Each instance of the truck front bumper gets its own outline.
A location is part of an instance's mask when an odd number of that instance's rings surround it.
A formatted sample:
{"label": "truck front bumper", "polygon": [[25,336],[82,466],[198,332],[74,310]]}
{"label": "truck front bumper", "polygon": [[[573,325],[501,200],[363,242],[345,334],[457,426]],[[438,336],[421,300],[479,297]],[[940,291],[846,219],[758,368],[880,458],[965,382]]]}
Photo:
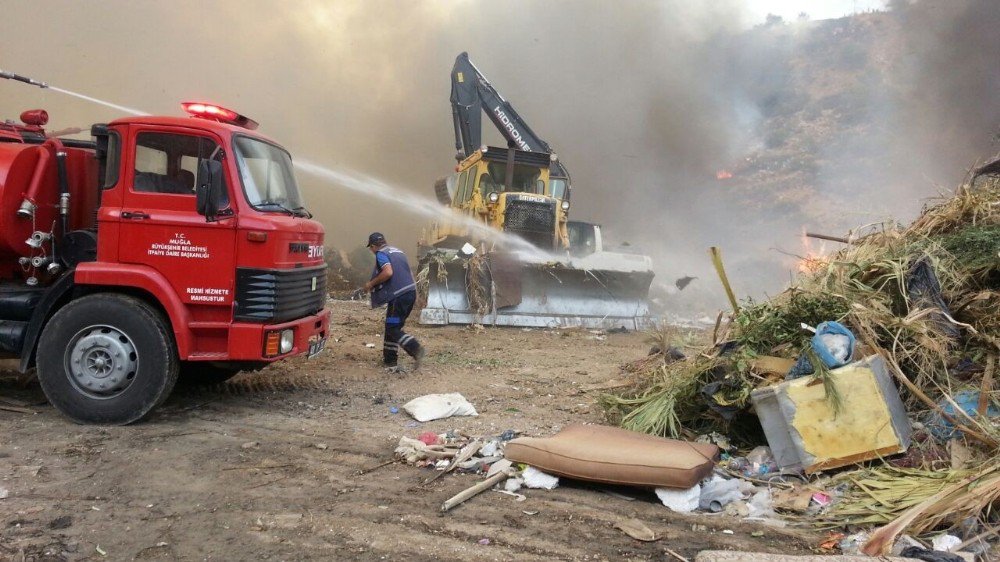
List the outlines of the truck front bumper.
{"label": "truck front bumper", "polygon": [[[232,324],[229,341],[229,360],[264,361],[274,361],[297,355],[315,352],[322,348],[329,333],[329,309],[324,308],[317,314],[279,324],[266,324],[236,323]],[[286,330],[293,330],[293,345],[290,351],[270,356],[265,353],[266,337],[269,332],[280,332]]]}

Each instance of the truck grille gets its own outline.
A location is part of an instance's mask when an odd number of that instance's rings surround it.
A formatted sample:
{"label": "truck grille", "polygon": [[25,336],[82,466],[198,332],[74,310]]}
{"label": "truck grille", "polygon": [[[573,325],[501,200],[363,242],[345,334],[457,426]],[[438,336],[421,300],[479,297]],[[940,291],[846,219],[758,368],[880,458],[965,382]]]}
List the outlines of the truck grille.
{"label": "truck grille", "polygon": [[236,290],[235,319],[241,321],[278,323],[303,317],[320,311],[324,306],[326,298],[326,265],[308,268],[288,269],[237,268]]}
{"label": "truck grille", "polygon": [[537,246],[544,248],[550,248],[554,245],[555,227],[555,210],[554,201],[544,202],[527,201],[514,199],[507,203],[503,230],[516,234]]}

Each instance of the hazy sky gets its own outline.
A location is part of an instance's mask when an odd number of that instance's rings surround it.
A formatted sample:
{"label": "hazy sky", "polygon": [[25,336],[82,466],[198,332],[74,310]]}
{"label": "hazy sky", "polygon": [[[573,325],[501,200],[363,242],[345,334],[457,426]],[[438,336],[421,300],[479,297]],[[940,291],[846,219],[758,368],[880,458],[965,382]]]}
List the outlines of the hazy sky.
{"label": "hazy sky", "polygon": [[[796,205],[746,210],[715,177],[716,171],[735,162],[759,144],[760,100],[790,99],[788,53],[798,53],[810,29],[829,28],[825,45],[844,45],[839,23],[816,21],[883,7],[882,0],[711,0],[633,0],[617,3],[600,0],[426,0],[320,0],[140,1],[0,0],[0,66],[58,86],[157,114],[178,115],[181,100],[209,100],[233,108],[261,122],[261,132],[280,141],[298,159],[365,174],[410,194],[433,200],[433,182],[454,167],[449,72],[456,55],[465,50],[540,135],[554,147],[574,177],[573,218],[603,223],[608,235],[654,256],[658,277],[667,283],[686,274],[709,280],[714,275],[704,249],[715,244],[727,249],[727,268],[748,287],[754,271],[766,273],[775,284],[788,279],[773,248],[799,249],[802,219],[788,214]],[[928,158],[964,146],[961,137],[990,138],[979,131],[998,114],[995,0],[924,0],[932,9],[891,17],[903,32],[882,50],[870,54],[857,44],[862,63],[889,77],[871,84],[895,84],[895,98],[862,82],[848,94],[884,127],[863,146],[899,152],[898,172],[937,171],[914,182],[915,197],[898,198],[912,207],[932,191],[935,180],[950,186],[984,150],[956,151],[950,158]],[[411,250],[429,218],[411,212],[408,203],[392,205],[299,173],[308,206],[325,225],[330,246],[356,248],[372,230],[384,231],[392,243]],[[24,109],[42,107],[50,112],[52,129],[106,122],[123,113],[48,91],[0,79],[0,118],[14,118]],[[805,11],[813,23],[747,33],[773,12],[792,22]],[[895,198],[887,216],[868,196],[848,204],[879,216],[859,218],[848,227],[900,214]],[[865,139],[847,139],[844,144],[816,149],[826,162]],[[749,220],[769,213],[784,221],[782,229],[762,229]],[[809,222],[809,229],[840,234],[841,226]],[[799,77],[821,97],[835,93]],[[740,259],[758,259],[741,271]],[[927,140],[916,151],[912,139]]]}

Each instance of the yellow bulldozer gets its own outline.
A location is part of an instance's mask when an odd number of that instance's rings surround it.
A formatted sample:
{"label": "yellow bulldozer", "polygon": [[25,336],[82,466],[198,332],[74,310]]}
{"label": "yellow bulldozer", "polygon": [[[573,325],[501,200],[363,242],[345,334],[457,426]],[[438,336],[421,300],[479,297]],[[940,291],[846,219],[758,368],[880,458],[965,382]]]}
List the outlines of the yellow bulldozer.
{"label": "yellow bulldozer", "polygon": [[[569,173],[546,142],[540,139],[472,64],[465,52],[458,57],[452,73],[452,101],[458,163],[454,173],[435,182],[436,198],[453,211],[433,224],[420,243],[421,269],[427,281],[426,304],[419,317],[422,324],[480,324],[543,327],[573,326],[640,329],[650,324],[648,290],[653,277],[651,261],[647,256],[604,251],[600,225],[569,220],[572,188]],[[481,145],[481,112],[488,114],[509,145],[505,148]]]}

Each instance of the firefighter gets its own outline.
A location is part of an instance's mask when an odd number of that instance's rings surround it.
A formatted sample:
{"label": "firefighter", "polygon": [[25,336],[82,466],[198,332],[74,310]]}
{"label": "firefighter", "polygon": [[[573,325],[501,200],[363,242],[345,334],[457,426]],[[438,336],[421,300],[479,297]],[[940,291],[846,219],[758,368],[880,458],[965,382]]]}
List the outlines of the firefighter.
{"label": "firefighter", "polygon": [[399,348],[415,359],[415,370],[419,369],[426,351],[415,338],[403,331],[405,323],[413,308],[416,298],[416,285],[405,254],[397,248],[388,245],[382,233],[376,232],[369,235],[367,247],[375,255],[376,261],[371,278],[363,287],[364,291],[371,293],[371,303],[373,308],[387,304],[385,324],[383,355],[384,366],[391,372],[401,372],[401,368],[397,365]]}

